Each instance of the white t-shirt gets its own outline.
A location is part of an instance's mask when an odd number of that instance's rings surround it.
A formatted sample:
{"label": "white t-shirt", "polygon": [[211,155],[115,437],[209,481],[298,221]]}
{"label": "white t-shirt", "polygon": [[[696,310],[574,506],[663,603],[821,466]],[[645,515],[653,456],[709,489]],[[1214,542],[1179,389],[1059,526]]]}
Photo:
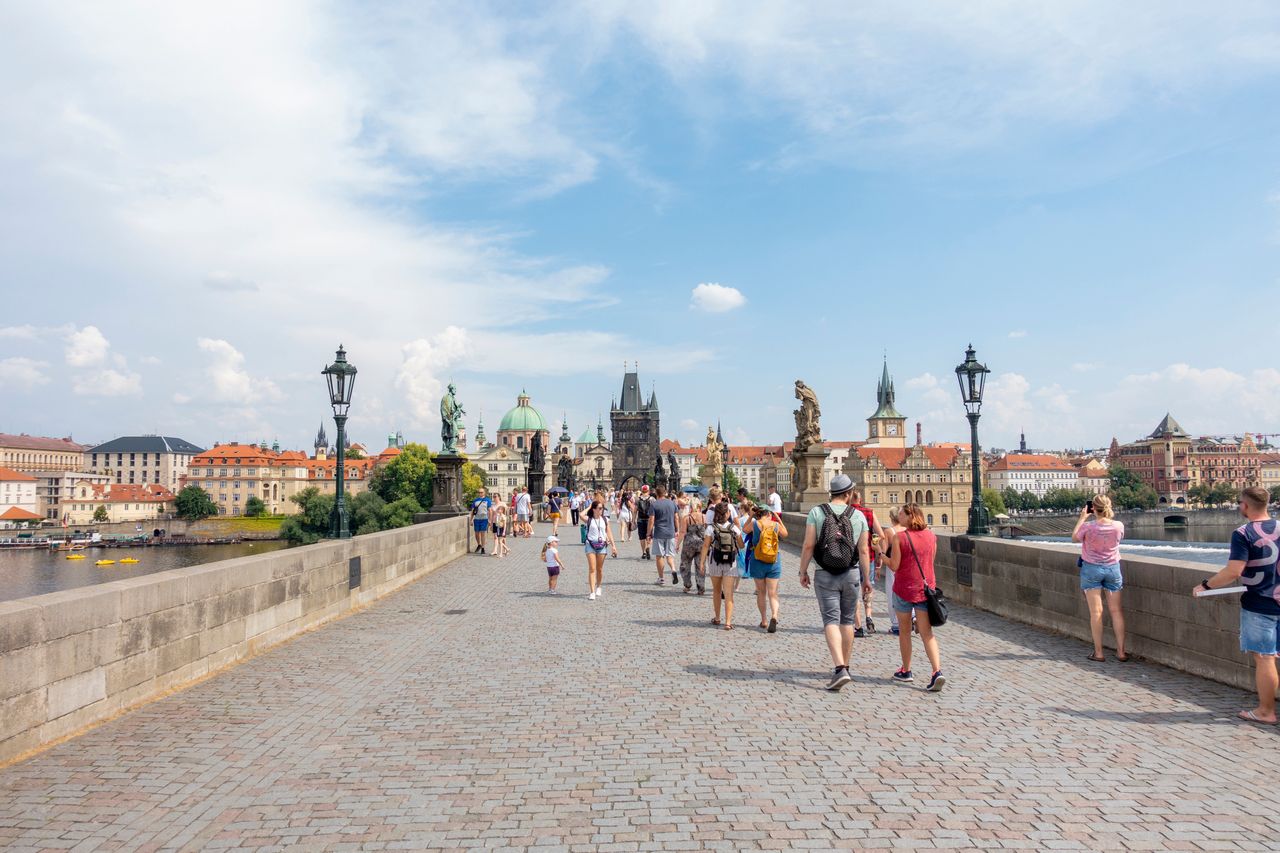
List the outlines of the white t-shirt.
{"label": "white t-shirt", "polygon": [[608,520],[601,518],[591,518],[588,523],[587,537],[588,541],[598,541],[603,542],[608,540]]}
{"label": "white t-shirt", "polygon": [[770,510],[775,513],[782,513],[782,503],[779,493],[773,492],[767,497],[767,503]]}
{"label": "white t-shirt", "polygon": [[527,493],[522,493],[517,500],[516,512],[522,514],[529,514],[531,510],[531,496]]}
{"label": "white t-shirt", "polygon": [[571,509],[576,510],[580,509],[582,504],[582,498],[580,494],[575,494],[571,500]]}
{"label": "white t-shirt", "polygon": [[[709,540],[711,539],[715,531],[715,527],[714,523],[708,523],[704,532],[704,539]],[[741,528],[736,524],[731,524],[732,531],[734,532],[737,537],[741,538],[743,535]]]}
{"label": "white t-shirt", "polygon": [[555,545],[548,545],[546,552],[546,567],[552,567],[559,566],[558,555],[558,547]]}

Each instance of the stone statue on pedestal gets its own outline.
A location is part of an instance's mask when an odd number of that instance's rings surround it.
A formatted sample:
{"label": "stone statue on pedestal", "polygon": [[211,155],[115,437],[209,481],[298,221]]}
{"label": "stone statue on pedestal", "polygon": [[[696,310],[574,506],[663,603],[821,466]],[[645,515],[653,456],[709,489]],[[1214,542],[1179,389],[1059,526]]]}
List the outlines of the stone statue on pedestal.
{"label": "stone statue on pedestal", "polygon": [[672,496],[678,495],[680,491],[681,485],[679,470],[675,456],[673,451],[669,451],[667,456],[668,466],[668,487]]}
{"label": "stone statue on pedestal", "polygon": [[798,378],[795,382],[795,398],[801,401],[801,406],[794,413],[797,432],[795,446],[796,451],[803,451],[822,443],[820,420],[821,411],[815,392]]}
{"label": "stone statue on pedestal", "polygon": [[656,456],[653,478],[653,486],[666,485],[666,473],[664,467],[663,455],[659,452]]}
{"label": "stone statue on pedestal", "polygon": [[527,482],[528,491],[532,500],[536,503],[540,503],[544,495],[545,483],[545,456],[540,432],[534,432],[531,443]]}
{"label": "stone statue on pedestal", "polygon": [[557,484],[562,487],[570,491],[575,489],[573,462],[565,450],[561,455],[557,462]]}
{"label": "stone statue on pedestal", "polygon": [[442,444],[440,454],[448,456],[457,455],[458,451],[456,444],[465,411],[457,400],[455,395],[456,389],[454,383],[449,383],[447,391],[440,404],[441,430],[441,438]]}
{"label": "stone statue on pedestal", "polygon": [[722,450],[715,428],[709,427],[705,443],[707,454],[707,460],[702,467],[702,481],[704,485],[712,485],[722,481],[723,471],[723,459]]}

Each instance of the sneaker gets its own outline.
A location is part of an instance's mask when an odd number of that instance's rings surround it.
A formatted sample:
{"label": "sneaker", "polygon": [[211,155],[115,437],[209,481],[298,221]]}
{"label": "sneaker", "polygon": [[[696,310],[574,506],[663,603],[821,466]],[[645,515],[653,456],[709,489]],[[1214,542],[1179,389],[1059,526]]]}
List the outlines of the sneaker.
{"label": "sneaker", "polygon": [[872,634],[876,633],[876,629],[873,620],[868,616],[865,623],[866,634]]}
{"label": "sneaker", "polygon": [[596,598],[603,598],[603,589],[602,584],[596,588],[595,593]]}
{"label": "sneaker", "polygon": [[946,684],[946,679],[940,670],[933,674],[927,688],[927,692],[940,692]]}
{"label": "sneaker", "polygon": [[895,624],[891,626],[890,631],[891,635],[896,636],[900,636],[900,630],[899,626]]}
{"label": "sneaker", "polygon": [[854,634],[855,638],[865,638],[866,634],[862,626],[855,629]]}
{"label": "sneaker", "polygon": [[664,577],[659,577],[656,581],[656,585],[663,585],[665,581],[664,582]]}
{"label": "sneaker", "polygon": [[840,691],[844,686],[852,681],[852,679],[846,667],[841,667],[833,669],[833,674],[826,687],[827,690],[834,692]]}
{"label": "sneaker", "polygon": [[592,591],[588,596],[588,600],[594,601],[597,597],[596,592]]}
{"label": "sneaker", "polygon": [[894,681],[902,683],[908,683],[913,681],[913,676],[911,671],[900,668],[892,676]]}
{"label": "sneaker", "polygon": [[679,579],[677,574],[673,572],[672,577],[671,585],[675,586],[677,584]]}

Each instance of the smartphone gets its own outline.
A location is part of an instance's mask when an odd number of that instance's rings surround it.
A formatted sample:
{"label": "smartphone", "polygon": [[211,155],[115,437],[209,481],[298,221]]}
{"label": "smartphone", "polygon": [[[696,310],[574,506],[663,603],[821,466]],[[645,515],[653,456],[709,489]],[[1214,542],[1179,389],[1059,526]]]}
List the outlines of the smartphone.
{"label": "smartphone", "polygon": [[1094,507],[1093,502],[1091,499],[1086,506],[1086,513],[1091,514],[1094,512]]}

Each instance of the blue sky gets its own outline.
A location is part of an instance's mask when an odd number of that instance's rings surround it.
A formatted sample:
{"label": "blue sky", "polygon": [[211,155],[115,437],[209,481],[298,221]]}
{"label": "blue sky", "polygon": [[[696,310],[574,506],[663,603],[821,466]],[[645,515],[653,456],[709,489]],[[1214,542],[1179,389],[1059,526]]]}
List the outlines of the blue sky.
{"label": "blue sky", "polygon": [[[9,84],[0,93],[0,356],[1,429],[103,440],[120,433],[162,431],[197,441],[274,439],[304,447],[327,412],[319,371],[342,340],[360,370],[351,429],[373,445],[394,429],[438,444],[437,399],[451,378],[473,421],[483,409],[490,432],[523,386],[550,419],[566,411],[575,436],[618,394],[623,361],[639,360],[643,383],[657,386],[667,436],[696,441],[718,418],[732,442],[779,442],[791,436],[794,378],[818,390],[827,438],[863,438],[885,352],[903,410],[931,441],[967,436],[952,373],[970,339],[993,369],[984,443],[1010,447],[1024,426],[1033,446],[1099,446],[1147,432],[1170,409],[1191,432],[1280,431],[1280,375],[1270,351],[1280,272],[1280,9],[1271,3],[815,4],[682,1],[678,3],[449,4],[233,3],[199,9],[163,4],[1,4],[0,68]],[[698,304],[694,289],[709,283],[722,300]]]}

